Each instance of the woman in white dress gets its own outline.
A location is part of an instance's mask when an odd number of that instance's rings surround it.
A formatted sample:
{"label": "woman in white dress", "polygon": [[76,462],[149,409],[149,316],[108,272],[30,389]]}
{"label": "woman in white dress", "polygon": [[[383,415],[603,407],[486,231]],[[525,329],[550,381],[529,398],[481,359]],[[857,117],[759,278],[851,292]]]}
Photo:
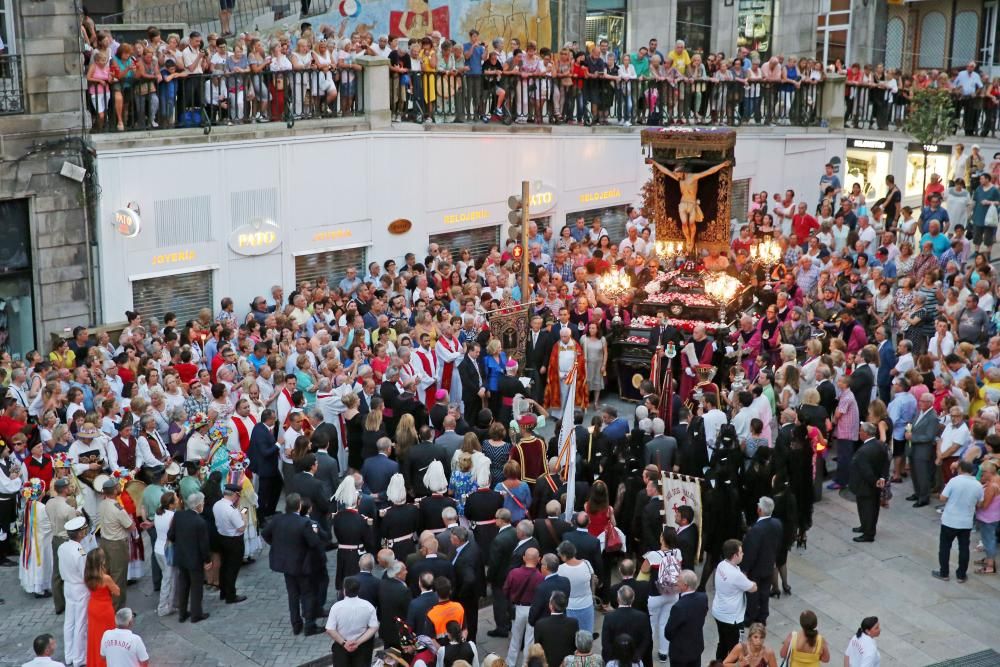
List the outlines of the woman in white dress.
{"label": "woman in white dress", "polygon": [[52,530],[44,505],[41,501],[46,491],[44,482],[37,478],[32,478],[22,488],[22,496],[25,500],[25,506],[21,524],[22,543],[19,564],[19,577],[22,588],[36,598],[51,597],[52,559]]}
{"label": "woman in white dress", "polygon": [[965,181],[961,178],[957,178],[954,183],[946,192],[944,203],[944,207],[948,214],[950,225],[952,229],[957,225],[961,225],[967,229],[968,216],[972,203],[972,198],[970,192],[965,186]]}
{"label": "woman in white dress", "polygon": [[178,499],[176,494],[172,492],[165,492],[161,498],[160,505],[153,519],[157,537],[153,546],[154,556],[159,564],[162,574],[161,586],[157,608],[157,615],[161,617],[166,616],[176,611],[174,604],[174,589],[176,572],[171,563],[167,563],[167,535],[175,512],[178,506]]}

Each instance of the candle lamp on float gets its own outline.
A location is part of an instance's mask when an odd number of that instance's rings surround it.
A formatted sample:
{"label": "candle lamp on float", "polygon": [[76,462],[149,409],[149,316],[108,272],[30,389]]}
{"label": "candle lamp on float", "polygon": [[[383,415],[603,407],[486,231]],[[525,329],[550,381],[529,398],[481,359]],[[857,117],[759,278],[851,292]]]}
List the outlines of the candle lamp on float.
{"label": "candle lamp on float", "polygon": [[614,311],[613,324],[620,324],[622,320],[619,313],[619,305],[622,298],[632,290],[631,280],[626,271],[613,269],[607,273],[598,277],[597,282],[597,288],[600,294],[605,296],[614,303]]}
{"label": "candle lamp on float", "polygon": [[654,248],[654,254],[669,266],[673,267],[678,259],[685,256],[686,252],[683,243],[671,241],[656,241]]}
{"label": "candle lamp on float", "polygon": [[764,268],[769,269],[780,263],[782,259],[782,252],[779,244],[771,238],[767,238],[750,247],[750,254],[749,258],[751,262]]}
{"label": "candle lamp on float", "polygon": [[726,320],[726,308],[739,293],[742,283],[736,278],[726,273],[714,273],[705,278],[704,289],[706,295],[719,306],[719,320],[717,331],[728,327]]}

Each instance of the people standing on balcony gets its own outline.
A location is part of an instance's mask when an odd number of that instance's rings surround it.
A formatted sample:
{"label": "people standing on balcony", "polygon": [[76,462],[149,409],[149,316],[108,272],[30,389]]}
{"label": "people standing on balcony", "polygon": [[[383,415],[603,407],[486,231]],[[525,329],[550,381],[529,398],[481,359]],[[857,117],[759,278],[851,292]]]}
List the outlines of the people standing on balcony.
{"label": "people standing on balcony", "polygon": [[99,132],[103,129],[110,97],[110,86],[111,72],[107,55],[100,52],[95,52],[88,69],[86,77],[88,85],[87,90],[94,116],[93,128]]}
{"label": "people standing on balcony", "polygon": [[969,61],[966,66],[955,78],[953,84],[958,93],[958,104],[963,116],[964,124],[964,129],[966,136],[975,136],[977,130],[978,112],[976,96],[979,90],[983,87],[983,83],[978,72],[976,72],[977,65],[975,61]]}
{"label": "people standing on balcony", "polygon": [[339,94],[341,102],[341,115],[347,115],[354,109],[354,103],[357,93],[357,71],[362,70],[361,66],[354,61],[360,50],[360,44],[353,39],[344,45],[343,49],[335,53],[340,73],[340,89]]}
{"label": "people standing on balcony", "polygon": [[279,120],[283,118],[286,106],[285,98],[287,81],[285,73],[293,70],[292,65],[281,44],[279,43],[272,46],[269,61],[266,66],[271,74],[268,84],[268,95],[270,99],[270,120]]}

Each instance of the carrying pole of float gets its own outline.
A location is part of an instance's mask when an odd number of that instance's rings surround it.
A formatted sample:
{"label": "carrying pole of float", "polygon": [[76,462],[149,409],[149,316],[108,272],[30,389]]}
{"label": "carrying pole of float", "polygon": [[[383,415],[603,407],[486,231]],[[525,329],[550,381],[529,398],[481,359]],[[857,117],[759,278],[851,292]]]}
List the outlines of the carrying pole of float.
{"label": "carrying pole of float", "polygon": [[523,253],[521,260],[521,304],[528,304],[531,300],[531,292],[529,286],[529,268],[530,254],[528,245],[529,241],[529,233],[528,229],[529,221],[530,193],[530,182],[524,179],[521,183],[521,199],[522,203],[521,214],[521,245]]}

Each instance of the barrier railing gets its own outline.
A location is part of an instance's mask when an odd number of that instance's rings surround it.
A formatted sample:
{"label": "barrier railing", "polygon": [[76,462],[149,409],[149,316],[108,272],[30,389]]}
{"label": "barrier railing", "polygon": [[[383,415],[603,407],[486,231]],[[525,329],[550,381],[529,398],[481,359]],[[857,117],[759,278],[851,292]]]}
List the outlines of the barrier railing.
{"label": "barrier railing", "polygon": [[737,126],[746,124],[807,126],[820,124],[822,84],[804,81],[798,86],[789,83],[760,81],[680,80],[554,77],[517,74],[493,74],[473,75],[462,72],[390,71],[390,103],[393,120],[417,122],[468,122],[604,124],[612,123],[627,125],[724,124]]}
{"label": "barrier railing", "polygon": [[22,64],[21,55],[0,55],[0,115],[7,115],[22,114],[26,112]]}
{"label": "barrier railing", "polygon": [[364,115],[364,73],[360,66],[346,66],[325,71],[309,70],[298,71],[196,74],[157,81],[153,79],[127,79],[119,85],[88,82],[87,106],[94,120],[94,131],[121,131],[202,127],[207,134],[212,126],[268,122],[284,122],[291,128],[297,120]]}

